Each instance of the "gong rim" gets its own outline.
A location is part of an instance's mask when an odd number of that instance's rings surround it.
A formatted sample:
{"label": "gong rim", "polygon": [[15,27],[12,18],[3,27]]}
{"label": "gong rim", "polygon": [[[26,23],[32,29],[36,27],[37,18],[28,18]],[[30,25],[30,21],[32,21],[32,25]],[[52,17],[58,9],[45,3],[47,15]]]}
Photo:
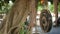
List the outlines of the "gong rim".
{"label": "gong rim", "polygon": [[[51,16],[51,13],[47,10],[46,9],[42,10],[41,14],[40,14],[40,25],[42,30],[45,32],[49,32],[51,30],[52,27],[52,16]],[[45,22],[45,23],[44,23]],[[44,24],[44,25],[43,25]]]}

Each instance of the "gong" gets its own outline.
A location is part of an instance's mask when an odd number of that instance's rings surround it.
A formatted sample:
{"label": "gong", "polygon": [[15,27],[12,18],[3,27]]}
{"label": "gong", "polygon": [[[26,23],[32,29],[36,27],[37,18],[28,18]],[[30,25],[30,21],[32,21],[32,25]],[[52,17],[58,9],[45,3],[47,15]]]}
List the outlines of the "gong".
{"label": "gong", "polygon": [[52,26],[52,16],[49,10],[43,9],[40,14],[40,23],[41,29],[45,32],[49,32],[51,30]]}

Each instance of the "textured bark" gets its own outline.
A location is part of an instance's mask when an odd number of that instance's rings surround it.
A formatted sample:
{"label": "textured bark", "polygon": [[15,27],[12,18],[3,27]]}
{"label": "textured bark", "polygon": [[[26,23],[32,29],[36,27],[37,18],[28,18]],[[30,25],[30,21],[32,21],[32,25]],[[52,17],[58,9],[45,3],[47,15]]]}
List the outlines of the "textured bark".
{"label": "textured bark", "polygon": [[23,26],[21,25],[25,22],[26,18],[28,15],[30,13],[32,17],[31,22],[32,23],[30,24],[35,23],[36,19],[36,4],[37,6],[36,0],[16,0],[14,4],[11,9],[11,10],[8,14],[6,18],[3,22],[5,24],[1,25],[3,26],[0,30],[2,33],[3,34],[19,34],[19,29]]}
{"label": "textured bark", "polygon": [[[54,8],[55,20],[56,21],[57,21],[58,15],[58,0],[53,0]],[[57,22],[56,23],[57,25]]]}
{"label": "textured bark", "polygon": [[54,10],[56,20],[58,17],[58,0],[53,0],[54,6]]}

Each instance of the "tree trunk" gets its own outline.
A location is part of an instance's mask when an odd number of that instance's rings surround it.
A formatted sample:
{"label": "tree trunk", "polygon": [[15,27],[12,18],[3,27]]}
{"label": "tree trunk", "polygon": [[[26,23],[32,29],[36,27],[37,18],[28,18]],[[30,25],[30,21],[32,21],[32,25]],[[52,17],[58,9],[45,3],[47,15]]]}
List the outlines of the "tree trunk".
{"label": "tree trunk", "polygon": [[[36,17],[34,14],[36,14],[36,6],[37,4],[36,4],[36,0],[16,0],[13,6],[12,6],[11,11],[8,14],[5,21],[3,23],[6,23],[2,25],[3,27],[1,29],[0,31],[2,32],[2,34],[19,34],[19,29],[21,29],[22,25],[25,22],[26,18],[30,12],[32,13],[33,20],[31,18],[32,22],[30,23],[35,22],[36,18],[35,18]],[[3,26],[4,25],[4,26]]]}
{"label": "tree trunk", "polygon": [[[58,17],[58,0],[53,0],[54,8],[55,20],[56,22]],[[56,23],[57,26],[57,21]]]}
{"label": "tree trunk", "polygon": [[[30,12],[31,10],[30,17],[30,26],[32,31],[32,26],[33,28],[36,24],[36,18],[37,8],[38,0],[37,1],[35,0],[31,0],[30,7]],[[32,34],[32,33],[33,32],[29,33]]]}

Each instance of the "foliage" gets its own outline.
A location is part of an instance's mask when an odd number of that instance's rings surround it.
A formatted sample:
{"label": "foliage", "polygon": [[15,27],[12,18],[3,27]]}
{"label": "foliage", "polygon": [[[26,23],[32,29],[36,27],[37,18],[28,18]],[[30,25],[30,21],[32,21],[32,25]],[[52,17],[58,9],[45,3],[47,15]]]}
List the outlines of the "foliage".
{"label": "foliage", "polygon": [[0,14],[2,12],[3,13],[7,13],[11,7],[13,5],[11,3],[12,1],[9,2],[9,0],[0,0],[0,8],[1,6],[0,10]]}
{"label": "foliage", "polygon": [[[43,9],[43,5],[40,4],[40,1],[38,4],[38,11],[41,11]],[[51,4],[48,9],[51,11],[53,11],[53,4]]]}
{"label": "foliage", "polygon": [[40,2],[38,2],[38,10],[37,8],[38,11],[42,10],[42,6]]}
{"label": "foliage", "polygon": [[20,34],[26,34],[26,32],[29,34],[30,32],[27,28],[28,24],[27,20],[25,23],[21,24],[22,27],[19,31]]}
{"label": "foliage", "polygon": [[59,2],[58,10],[60,13],[60,4]]}
{"label": "foliage", "polygon": [[49,7],[50,11],[53,12],[54,8],[53,9],[53,5],[52,3]]}
{"label": "foliage", "polygon": [[22,23],[21,26],[22,26],[20,30],[19,29],[19,34],[24,34],[24,23]]}

